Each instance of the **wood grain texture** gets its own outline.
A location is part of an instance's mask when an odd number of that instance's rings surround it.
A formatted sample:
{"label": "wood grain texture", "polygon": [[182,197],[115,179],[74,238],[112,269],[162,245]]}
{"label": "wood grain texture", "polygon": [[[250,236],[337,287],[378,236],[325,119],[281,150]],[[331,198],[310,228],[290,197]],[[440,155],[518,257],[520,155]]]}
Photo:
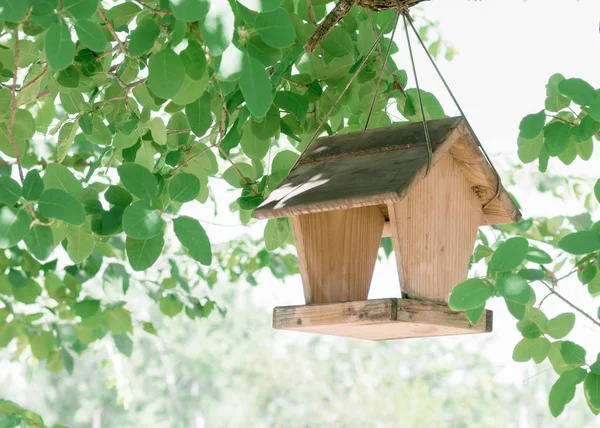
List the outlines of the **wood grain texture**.
{"label": "wood grain texture", "polygon": [[[319,138],[301,158],[298,164],[280,186],[254,211],[257,218],[270,218],[376,205],[386,207],[389,202],[402,200],[425,175],[428,156],[422,123],[410,123],[390,127]],[[495,194],[497,181],[492,169],[485,160],[465,120],[457,117],[427,121],[433,145],[433,166],[448,153],[453,156],[478,197],[481,207],[489,202]],[[481,224],[494,224],[518,221],[520,214],[507,192],[502,186],[499,198],[488,206]]]}
{"label": "wood grain texture", "polygon": [[275,308],[273,314],[273,328],[280,329],[372,340],[381,340],[482,333],[492,331],[492,312],[487,310],[475,326],[470,323],[463,312],[454,312],[444,305],[404,299],[382,299],[315,305],[280,307]]}
{"label": "wood grain texture", "polygon": [[[472,189],[478,197],[482,206],[484,206],[494,198],[496,194],[498,182],[493,170],[480,150],[471,130],[465,121],[462,121],[456,126],[462,137],[450,148],[449,152],[453,157],[468,181],[471,185]],[[500,224],[518,222],[522,215],[500,182],[500,194],[484,211],[486,224]]]}
{"label": "wood grain texture", "polygon": [[384,223],[384,218],[380,210],[375,206],[308,214],[292,217],[298,255],[299,265],[303,284],[306,303],[323,303],[362,300],[367,298],[376,261]]}
{"label": "wood grain texture", "polygon": [[[298,164],[285,179],[254,212],[257,218],[269,218],[375,205],[384,205],[390,201],[401,199],[409,188],[425,175],[427,159],[427,148],[422,124],[418,123],[401,125],[347,134],[319,138],[303,156]],[[430,121],[430,131],[434,153],[434,163],[446,153],[450,146],[460,135],[454,131],[459,119],[451,118]]]}
{"label": "wood grain texture", "polygon": [[454,286],[466,279],[468,271],[468,263],[472,253],[478,227],[482,221],[483,215],[479,199],[471,190],[470,185],[451,156],[445,156],[432,169],[429,176],[416,184],[412,190],[403,200],[390,203],[389,208],[391,234],[394,246],[401,289],[404,294],[413,299],[441,302],[446,302]]}

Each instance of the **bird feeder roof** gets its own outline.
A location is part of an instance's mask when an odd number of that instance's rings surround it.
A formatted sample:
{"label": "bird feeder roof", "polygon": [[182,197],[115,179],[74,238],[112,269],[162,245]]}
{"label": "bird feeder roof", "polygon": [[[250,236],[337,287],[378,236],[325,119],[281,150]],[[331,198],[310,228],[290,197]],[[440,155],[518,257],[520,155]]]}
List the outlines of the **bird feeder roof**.
{"label": "bird feeder roof", "polygon": [[[375,205],[382,205],[382,212],[386,203],[403,199],[419,181],[425,178],[428,160],[428,151],[422,122],[415,122],[358,132],[321,137],[304,153],[286,178],[255,211],[256,218],[272,218]],[[433,150],[432,169],[443,156],[452,156],[481,202],[486,224],[498,224],[519,221],[521,214],[501,183],[499,196],[496,198],[497,180],[496,175],[484,156],[471,129],[461,116],[427,121]]]}

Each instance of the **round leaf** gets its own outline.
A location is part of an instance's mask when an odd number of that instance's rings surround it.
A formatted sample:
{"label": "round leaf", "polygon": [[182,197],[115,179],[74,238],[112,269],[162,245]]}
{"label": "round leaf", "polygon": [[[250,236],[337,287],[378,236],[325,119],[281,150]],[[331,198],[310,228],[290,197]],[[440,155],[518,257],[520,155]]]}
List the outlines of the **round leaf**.
{"label": "round leaf", "polygon": [[286,218],[279,218],[275,219],[269,219],[266,224],[264,232],[264,236],[265,246],[267,250],[272,251],[282,246],[287,240],[291,232],[290,227],[289,220]]}
{"label": "round leaf", "polygon": [[174,295],[171,294],[167,296],[160,299],[159,306],[162,313],[170,317],[174,317],[175,316],[182,311],[183,307],[183,303],[177,299],[178,298]]}
{"label": "round leaf", "polygon": [[5,249],[14,246],[28,234],[31,221],[31,217],[24,211],[20,209],[8,206],[4,206],[0,208],[0,249]]}
{"label": "round leaf", "polygon": [[22,190],[20,185],[14,180],[10,177],[3,174],[0,178],[0,203],[7,205],[13,205],[17,203],[22,194]]}
{"label": "round leaf", "polygon": [[173,13],[178,20],[189,22],[200,21],[207,15],[210,6],[208,0],[169,0]]}
{"label": "round leaf", "polygon": [[506,300],[522,305],[527,304],[531,296],[532,291],[531,288],[525,279],[519,275],[513,274],[507,274],[509,275],[504,275],[498,278],[496,285],[499,292]]}
{"label": "round leaf", "polygon": [[62,190],[50,188],[44,191],[41,195],[38,201],[38,208],[41,215],[48,218],[55,218],[66,222],[73,225],[80,225],[84,223],[85,219],[85,211],[83,206],[79,201],[69,194]]}
{"label": "round leaf", "polygon": [[80,41],[91,50],[95,52],[103,52],[107,46],[107,40],[101,29],[94,23],[84,20],[80,20],[75,23],[75,29]]}
{"label": "round leaf", "polygon": [[190,256],[204,265],[211,265],[212,253],[210,241],[204,229],[198,221],[192,218],[184,216],[181,216],[173,220],[174,230],[177,237],[183,246],[187,248]]}
{"label": "round leaf", "polygon": [[173,177],[169,183],[169,194],[171,199],[180,202],[187,202],[195,199],[198,195],[200,191],[200,180],[195,175],[187,173],[179,173]]}
{"label": "round leaf", "polygon": [[143,240],[139,240],[129,237],[126,240],[126,251],[129,262],[133,270],[138,271],[143,271],[151,267],[156,262],[162,251],[164,244],[164,240],[163,236],[159,234],[149,239]]}
{"label": "round leaf", "polygon": [[117,170],[122,183],[127,190],[139,198],[149,200],[153,198],[157,190],[157,181],[154,175],[146,168],[140,165],[132,163],[126,163],[119,166]]}
{"label": "round leaf", "polygon": [[477,278],[473,278],[462,282],[454,288],[450,296],[449,305],[452,310],[459,311],[478,308],[484,305],[487,300],[493,295],[493,289],[482,280]]}
{"label": "round leaf", "polygon": [[525,238],[519,237],[510,238],[510,239],[499,245],[492,256],[490,263],[494,270],[498,272],[510,271],[518,267],[525,259],[529,247],[528,242]]}
{"label": "round leaf", "polygon": [[593,87],[588,83],[582,79],[576,78],[572,78],[570,79],[565,79],[558,84],[558,88],[561,93],[570,98],[576,103],[583,106],[589,106],[596,100],[597,94]]}
{"label": "round leaf", "polygon": [[142,200],[134,203],[126,208],[124,212],[122,221],[124,230],[128,237],[140,240],[149,239],[157,235],[162,234],[165,224],[158,210],[152,208],[146,200]]}
{"label": "round leaf", "polygon": [[146,18],[139,22],[135,30],[131,33],[130,42],[127,48],[131,56],[139,56],[146,53],[152,49],[156,40],[160,33],[160,27],[154,19],[150,18]]}
{"label": "round leaf", "polygon": [[564,236],[558,243],[559,248],[569,253],[577,255],[581,255],[600,250],[600,232],[592,230],[584,230]]}
{"label": "round leaf", "polygon": [[546,116],[543,110],[538,113],[525,116],[522,120],[519,127],[520,132],[519,136],[528,140],[532,140],[535,138],[543,131],[546,119]]}
{"label": "round leaf", "polygon": [[169,49],[165,49],[151,56],[149,63],[148,87],[158,98],[169,99],[175,96],[181,88],[184,81],[185,73],[185,68],[181,59],[175,52]]}
{"label": "round leaf", "polygon": [[555,339],[560,339],[566,336],[572,329],[575,323],[576,318],[574,313],[563,313],[552,319],[548,321],[548,327],[546,333]]}
{"label": "round leaf", "polygon": [[271,82],[263,66],[259,61],[244,53],[242,60],[242,73],[239,79],[239,87],[246,101],[249,110],[254,118],[261,118],[267,113],[271,106],[273,99]]}
{"label": "round leaf", "polygon": [[46,34],[45,39],[45,47],[46,55],[51,67],[55,70],[61,70],[65,69],[72,64],[75,52],[75,44],[72,42],[70,32],[65,22],[61,21],[51,25]]}
{"label": "round leaf", "polygon": [[270,12],[259,13],[256,18],[255,25],[255,29],[260,36],[264,41],[268,45],[275,48],[283,48],[291,46],[295,42],[296,34],[294,25],[287,11],[282,8],[278,8]]}

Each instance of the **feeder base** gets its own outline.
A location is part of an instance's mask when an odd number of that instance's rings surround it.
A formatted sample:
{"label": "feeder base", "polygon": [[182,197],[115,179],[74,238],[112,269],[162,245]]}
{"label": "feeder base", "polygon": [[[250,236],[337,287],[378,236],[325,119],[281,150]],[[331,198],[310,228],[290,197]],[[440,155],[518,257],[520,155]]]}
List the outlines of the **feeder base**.
{"label": "feeder base", "polygon": [[467,334],[486,333],[492,331],[492,311],[486,310],[476,325],[472,325],[463,312],[454,312],[446,305],[407,299],[388,298],[382,299],[298,306],[278,307],[274,308],[273,317],[273,328],[279,329],[371,340],[384,340],[444,336]]}

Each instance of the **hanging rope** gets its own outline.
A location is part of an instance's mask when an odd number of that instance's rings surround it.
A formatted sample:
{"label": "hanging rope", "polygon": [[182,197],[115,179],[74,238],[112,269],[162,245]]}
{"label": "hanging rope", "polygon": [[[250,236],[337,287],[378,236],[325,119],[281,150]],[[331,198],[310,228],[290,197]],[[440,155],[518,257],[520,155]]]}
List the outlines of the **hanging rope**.
{"label": "hanging rope", "polygon": [[394,17],[398,18],[396,13],[388,21],[381,31],[373,44],[351,77],[346,84],[339,96],[321,122],[317,128],[309,141],[292,167],[291,170],[295,168],[302,157],[319,134],[327,120],[341,100],[342,98],[369,58],[371,54],[378,44]]}
{"label": "hanging rope", "polygon": [[[416,36],[421,46],[427,55],[430,61],[445,87],[450,96],[458,109],[460,114],[467,124],[471,131],[473,129],[470,124],[459,103],[439,69],[434,59],[425,45],[413,23],[412,17],[410,15],[407,8],[405,8],[402,13],[403,13],[406,32],[408,41],[408,31],[406,27],[406,22],[407,20]],[[496,178],[496,192],[493,198],[484,205],[482,209],[484,210],[499,197],[501,189],[501,182],[499,174],[478,138],[473,132],[472,133],[477,144],[489,165],[492,169]],[[415,80],[417,88],[417,92],[420,93],[417,80],[415,75]],[[413,64],[413,72],[414,70],[414,63],[411,50],[411,61]],[[419,102],[421,102],[421,98],[419,94]],[[410,40],[409,42],[409,51],[410,49]]]}
{"label": "hanging rope", "polygon": [[[421,115],[427,146],[428,154],[428,160],[426,172],[426,176],[428,176],[432,167],[433,155],[433,151],[426,117],[425,115],[417,73],[408,28],[407,20],[410,20],[408,8],[404,8],[399,11],[402,13],[409,52],[417,94]],[[409,99],[407,96],[406,98],[407,102]]]}
{"label": "hanging rope", "polygon": [[390,54],[400,15],[400,11],[399,9],[395,16],[396,18],[388,46],[383,62],[376,86],[372,101],[366,121],[365,125],[364,130],[367,130],[373,111],[377,98],[380,85]]}

